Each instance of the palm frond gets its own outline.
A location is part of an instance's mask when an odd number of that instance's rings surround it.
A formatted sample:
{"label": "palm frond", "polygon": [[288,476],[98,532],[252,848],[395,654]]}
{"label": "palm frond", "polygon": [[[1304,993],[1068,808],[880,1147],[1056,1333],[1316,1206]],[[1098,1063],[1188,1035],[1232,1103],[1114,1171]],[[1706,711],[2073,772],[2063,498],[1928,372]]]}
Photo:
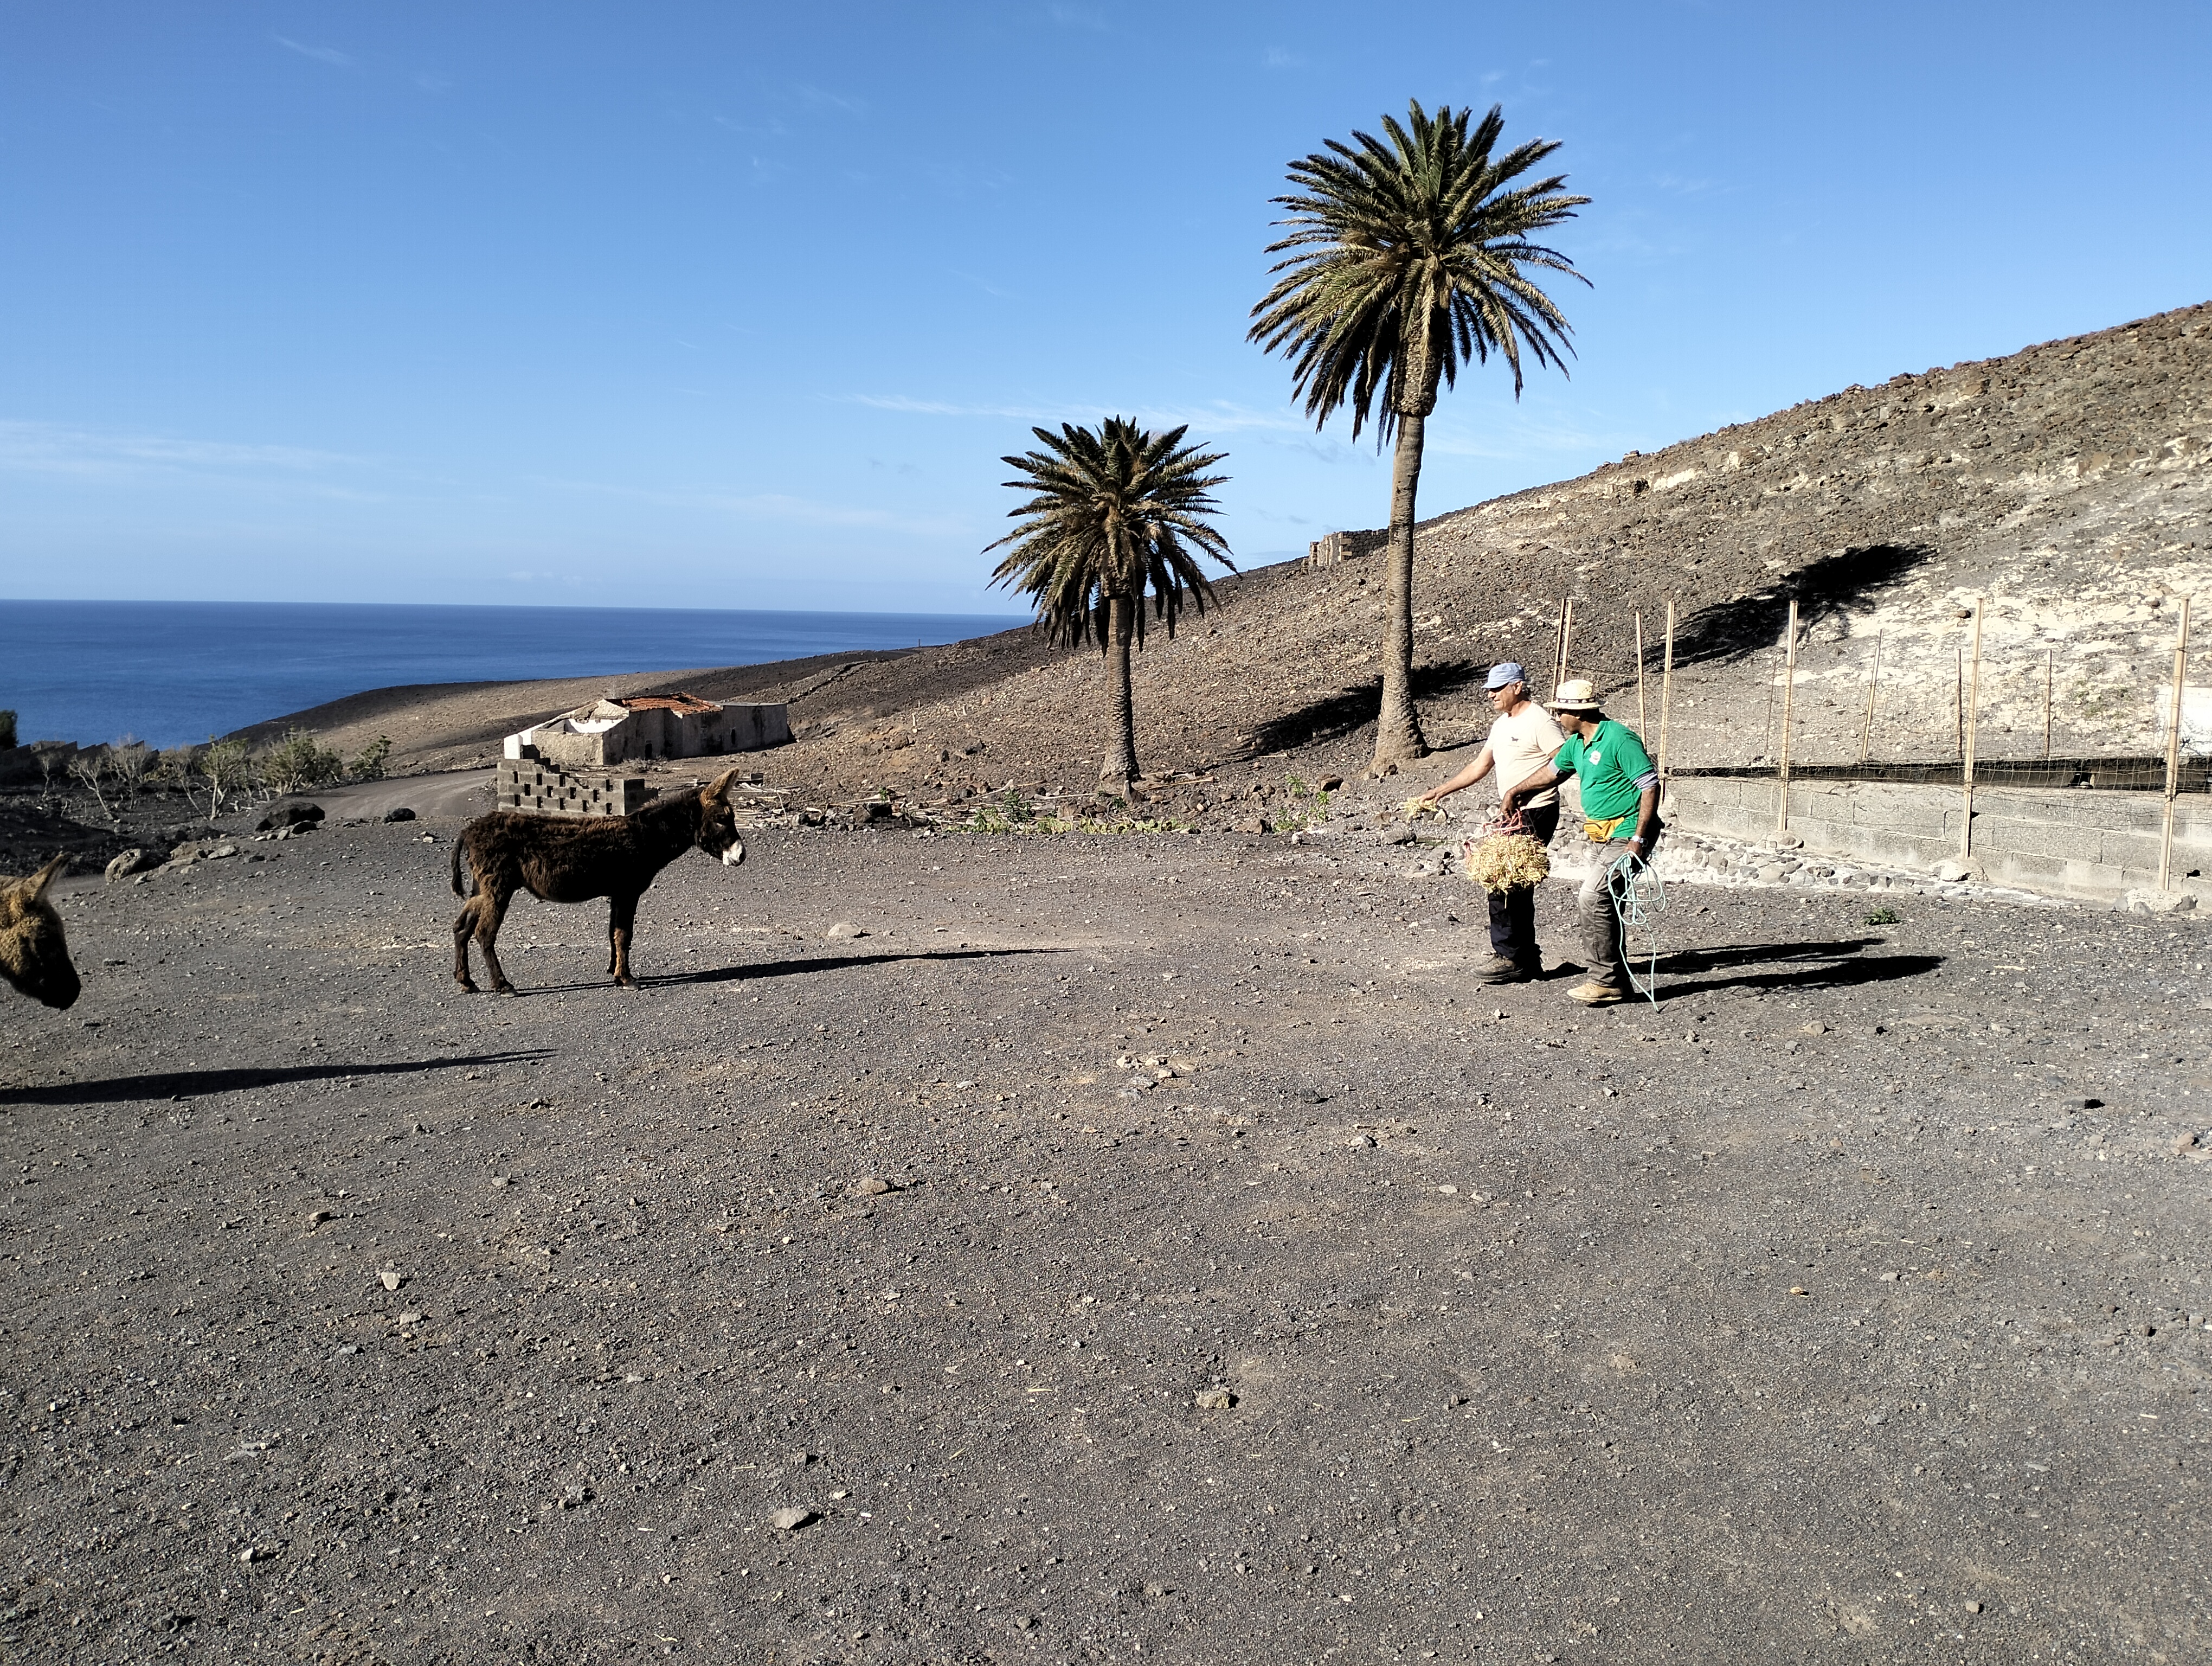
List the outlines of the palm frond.
{"label": "palm frond", "polygon": [[1566,255],[1533,240],[1589,200],[1565,192],[1564,174],[1524,179],[1559,147],[1555,141],[1533,140],[1498,153],[1504,119],[1498,106],[1471,126],[1472,110],[1443,106],[1432,113],[1413,101],[1405,125],[1386,115],[1381,137],[1361,131],[1288,166],[1292,193],[1273,199],[1287,211],[1282,237],[1269,246],[1277,281],[1253,310],[1249,338],[1291,359],[1296,391],[1317,425],[1348,404],[1355,437],[1370,421],[1376,423],[1378,444],[1390,436],[1401,415],[1427,415],[1440,384],[1454,386],[1461,364],[1502,356],[1512,370],[1516,398],[1524,386],[1524,359],[1565,371],[1571,325],[1530,272],[1554,271],[1588,283]]}
{"label": "palm frond", "polygon": [[[986,550],[1007,549],[991,581],[1031,599],[1039,627],[1054,641],[1074,647],[1093,640],[1106,648],[1110,605],[1116,598],[1139,605],[1149,593],[1153,615],[1172,635],[1186,605],[1202,616],[1214,595],[1199,560],[1208,557],[1235,571],[1226,541],[1206,518],[1218,510],[1211,491],[1228,477],[1206,472],[1226,458],[1183,443],[1187,426],[1157,434],[1127,418],[1111,417],[1097,430],[1064,423],[1058,433],[1041,427],[1031,430],[1044,448],[1001,459],[1021,477],[1003,483],[1033,495],[1008,514],[1020,524]],[[1146,628],[1142,605],[1133,608],[1134,641],[1141,647]]]}

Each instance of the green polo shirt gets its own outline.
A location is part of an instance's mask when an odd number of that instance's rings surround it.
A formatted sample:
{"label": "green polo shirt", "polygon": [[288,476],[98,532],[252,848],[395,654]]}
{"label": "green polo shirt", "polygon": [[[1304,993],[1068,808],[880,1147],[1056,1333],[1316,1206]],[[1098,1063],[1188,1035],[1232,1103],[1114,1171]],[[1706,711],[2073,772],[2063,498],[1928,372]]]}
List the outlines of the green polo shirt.
{"label": "green polo shirt", "polygon": [[1591,820],[1607,820],[1635,813],[1640,800],[1639,780],[1656,776],[1655,768],[1639,737],[1620,722],[1607,718],[1587,737],[1570,737],[1553,759],[1553,767],[1563,775],[1571,774],[1578,777],[1583,814]]}

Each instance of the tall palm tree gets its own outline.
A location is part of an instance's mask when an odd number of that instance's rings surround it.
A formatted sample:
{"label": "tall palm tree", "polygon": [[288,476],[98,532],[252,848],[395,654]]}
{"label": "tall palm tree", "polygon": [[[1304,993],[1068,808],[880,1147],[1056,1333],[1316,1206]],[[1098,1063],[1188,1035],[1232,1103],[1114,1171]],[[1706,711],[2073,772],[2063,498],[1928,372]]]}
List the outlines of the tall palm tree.
{"label": "tall palm tree", "polygon": [[1318,428],[1342,404],[1352,405],[1353,437],[1373,419],[1379,445],[1395,435],[1382,695],[1373,775],[1428,752],[1411,693],[1413,527],[1425,421],[1462,362],[1501,354],[1511,368],[1516,399],[1522,391],[1522,355],[1564,370],[1571,325],[1525,269],[1558,271],[1587,283],[1565,256],[1528,240],[1590,200],[1563,192],[1564,174],[1516,184],[1559,144],[1536,140],[1494,155],[1504,119],[1498,106],[1469,131],[1471,110],[1440,106],[1432,116],[1413,100],[1407,126],[1383,117],[1387,143],[1363,132],[1288,166],[1296,193],[1271,199],[1288,210],[1288,234],[1269,246],[1279,280],[1254,310],[1248,338],[1291,357],[1297,391]]}
{"label": "tall palm tree", "polygon": [[987,550],[1012,546],[991,581],[1032,598],[1038,625],[1051,640],[1076,647],[1095,638],[1109,662],[1113,736],[1099,778],[1127,780],[1138,775],[1131,690],[1131,647],[1142,647],[1146,631],[1146,598],[1171,637],[1187,600],[1201,617],[1214,593],[1198,562],[1201,554],[1235,571],[1224,539],[1205,518],[1218,508],[1209,491],[1228,477],[1204,472],[1226,457],[1182,445],[1187,427],[1155,434],[1127,419],[1112,416],[1097,431],[1064,423],[1058,435],[1042,427],[1031,430],[1047,449],[1001,459],[1024,477],[1004,484],[1036,494],[1009,514],[1023,524]]}

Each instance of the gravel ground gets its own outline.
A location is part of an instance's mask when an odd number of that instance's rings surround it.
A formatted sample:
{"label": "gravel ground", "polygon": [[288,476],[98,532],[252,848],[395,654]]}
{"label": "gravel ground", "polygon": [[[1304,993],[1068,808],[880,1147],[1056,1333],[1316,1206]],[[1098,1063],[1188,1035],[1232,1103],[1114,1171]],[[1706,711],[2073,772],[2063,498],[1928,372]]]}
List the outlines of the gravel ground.
{"label": "gravel ground", "polygon": [[[736,872],[687,858],[647,896],[637,937],[641,992],[605,986],[603,912],[518,902],[502,945],[523,997],[462,996],[449,979],[448,820],[333,829],[115,888],[58,886],[86,994],[66,1015],[10,999],[0,1071],[13,1170],[5,1216],[9,1659],[1083,1661],[2199,1660],[2212,1657],[2204,1597],[2205,1152],[2212,1131],[2204,924],[1920,895],[1887,898],[1904,920],[1869,928],[1864,894],[1680,887],[1666,921],[1662,1000],[1590,1013],[1564,1000],[1571,976],[1492,991],[1474,984],[1480,898],[1363,837],[1025,837],[767,830]],[[1570,891],[1540,902],[1547,949],[1571,952]]]}

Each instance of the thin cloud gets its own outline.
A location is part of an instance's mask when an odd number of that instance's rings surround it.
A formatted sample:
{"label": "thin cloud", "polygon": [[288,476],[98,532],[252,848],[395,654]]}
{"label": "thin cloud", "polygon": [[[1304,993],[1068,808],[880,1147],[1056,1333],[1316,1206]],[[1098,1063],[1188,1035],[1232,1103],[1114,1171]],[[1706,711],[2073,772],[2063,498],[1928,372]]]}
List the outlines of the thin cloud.
{"label": "thin cloud", "polygon": [[280,34],[270,37],[283,46],[306,58],[333,67],[349,68],[356,62],[354,58],[334,48],[302,43]]}
{"label": "thin cloud", "polygon": [[705,489],[666,489],[568,480],[546,480],[541,485],[630,500],[669,508],[712,511],[742,520],[844,528],[861,528],[921,538],[938,538],[972,535],[974,529],[966,520],[951,516],[912,515],[864,507],[824,502],[787,494],[724,492]]}
{"label": "thin cloud", "polygon": [[1263,68],[1273,70],[1303,68],[1307,61],[1304,58],[1282,46],[1271,46],[1265,51],[1261,60]]}
{"label": "thin cloud", "polygon": [[801,83],[794,89],[802,101],[813,107],[835,109],[855,116],[866,114],[866,105],[858,99],[836,94],[810,84]]}
{"label": "thin cloud", "polygon": [[90,477],[162,473],[281,474],[297,477],[361,465],[363,459],[301,447],[232,443],[143,435],[106,433],[40,422],[0,421],[0,471]]}

